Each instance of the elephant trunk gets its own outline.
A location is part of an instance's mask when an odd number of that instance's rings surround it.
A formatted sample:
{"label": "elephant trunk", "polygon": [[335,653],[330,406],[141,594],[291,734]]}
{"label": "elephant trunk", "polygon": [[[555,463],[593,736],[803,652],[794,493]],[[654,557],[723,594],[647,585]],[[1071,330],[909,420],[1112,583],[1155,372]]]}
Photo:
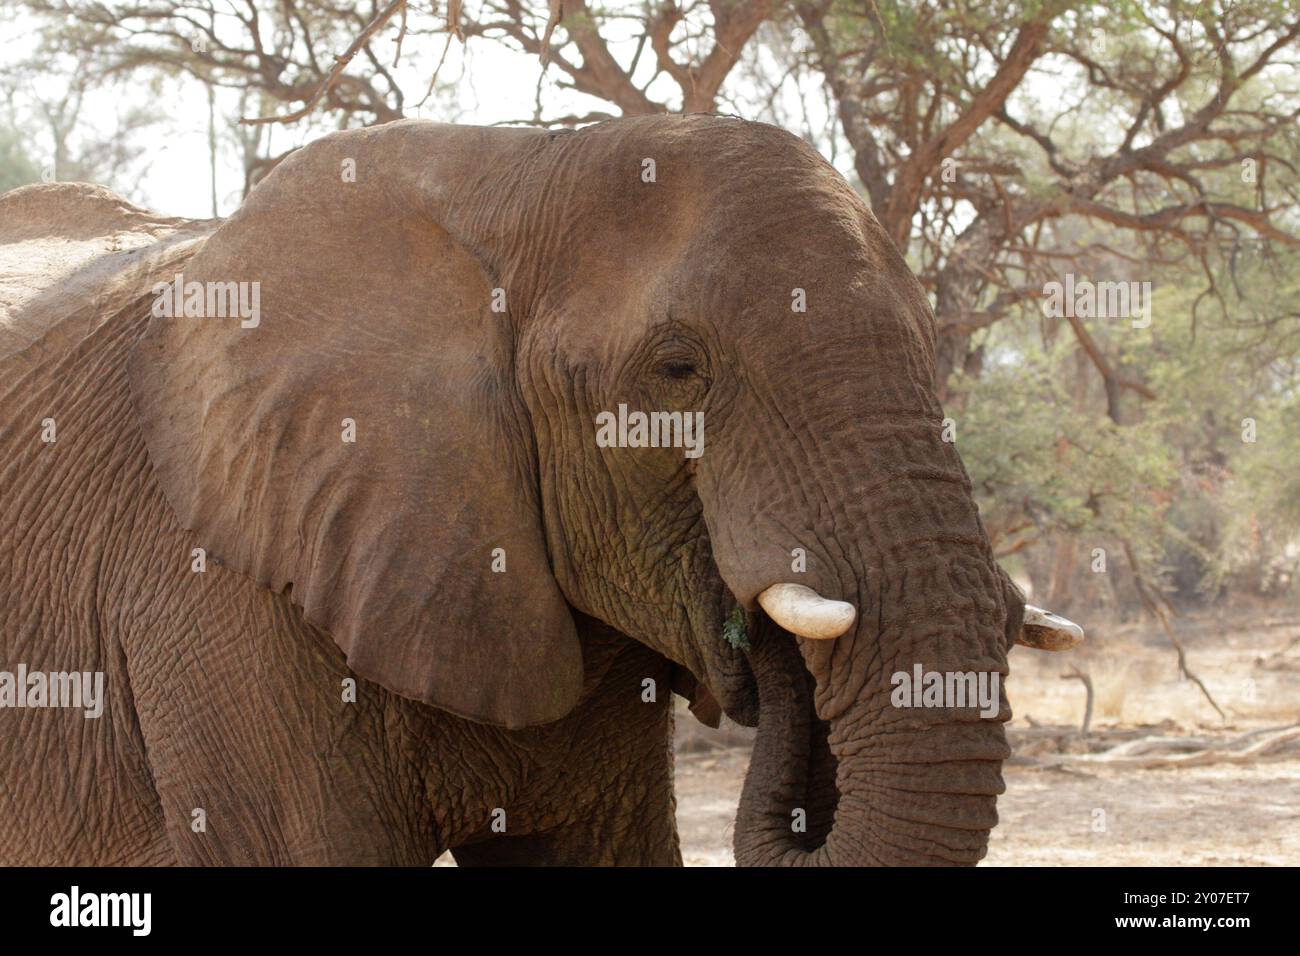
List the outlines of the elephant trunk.
{"label": "elephant trunk", "polygon": [[735,853],[738,866],[973,865],[984,856],[989,832],[996,823],[995,799],[1003,790],[1000,765],[1009,753],[1000,721],[941,718],[890,722],[871,701],[864,701],[828,722],[819,719],[811,702],[815,688],[791,637],[768,623],[749,658],[759,687],[760,715],[757,738],[741,798],[735,829]]}
{"label": "elephant trunk", "polygon": [[[1002,722],[1010,717],[1003,688],[1008,640],[1021,623],[1015,595],[997,567],[957,452],[936,427],[941,415],[924,382],[861,382],[845,371],[842,383],[823,379],[802,391],[806,404],[783,412],[788,435],[773,428],[763,456],[743,458],[742,447],[722,447],[698,476],[717,567],[737,603],[751,614],[750,662],[759,697],[758,734],[737,817],[735,843],[737,863],[762,865],[973,864],[983,857],[995,818],[995,798],[1002,790],[1001,763],[1009,754]],[[802,584],[821,600],[775,604],[767,597],[776,584]],[[935,679],[943,686],[937,700],[894,683],[900,673],[911,686]],[[837,603],[851,604],[856,614],[834,618]],[[724,467],[730,459],[753,463],[745,470]],[[816,455],[806,450],[809,435],[817,436]],[[875,408],[889,398],[888,414]]]}

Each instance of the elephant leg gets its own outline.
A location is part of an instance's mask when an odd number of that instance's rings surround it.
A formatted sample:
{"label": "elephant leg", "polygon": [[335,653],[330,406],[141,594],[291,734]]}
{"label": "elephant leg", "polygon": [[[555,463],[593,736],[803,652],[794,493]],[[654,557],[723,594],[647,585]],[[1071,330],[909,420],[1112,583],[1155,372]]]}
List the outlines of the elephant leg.
{"label": "elephant leg", "polygon": [[[97,714],[80,707],[64,709],[26,708],[0,711],[0,866],[167,866],[176,862],[163,825],[163,815],[151,780],[123,661],[116,648],[99,645],[96,628],[71,628],[66,640],[42,633],[24,646],[5,633],[0,641],[0,662],[25,661],[30,674],[57,672],[74,662],[89,687],[95,686],[91,673],[101,676]],[[85,700],[79,687],[74,699]]]}
{"label": "elephant leg", "polygon": [[539,757],[544,760],[540,785],[529,789],[520,808],[524,832],[512,833],[512,808],[504,807],[503,834],[485,833],[482,840],[452,848],[460,866],[530,865],[635,866],[681,864],[673,787],[673,717],[670,664],[655,652],[587,619],[579,622],[585,645],[589,685],[597,673],[596,684],[573,713],[546,730]]}
{"label": "elephant leg", "polygon": [[[354,694],[348,693],[349,671],[327,637],[305,626],[288,601],[220,568],[211,567],[170,589],[190,601],[187,617],[138,621],[128,652],[145,743],[172,849],[182,865],[428,865],[438,854],[439,823],[425,799],[427,781],[415,707],[393,702],[381,688],[358,681]],[[187,554],[188,543],[173,552]]]}

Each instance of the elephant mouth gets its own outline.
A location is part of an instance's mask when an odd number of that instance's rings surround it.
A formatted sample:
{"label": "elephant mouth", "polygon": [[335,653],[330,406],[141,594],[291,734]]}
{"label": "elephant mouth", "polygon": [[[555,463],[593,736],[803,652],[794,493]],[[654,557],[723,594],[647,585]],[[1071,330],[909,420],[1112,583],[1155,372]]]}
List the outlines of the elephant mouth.
{"label": "elephant mouth", "polygon": [[793,634],[779,627],[761,610],[752,614],[752,637],[748,657],[754,674],[760,703],[757,735],[736,820],[737,861],[757,855],[768,858],[794,848],[807,854],[822,848],[832,829],[840,802],[837,780],[839,766],[830,744],[830,723],[817,717],[814,706],[815,679],[804,665]]}
{"label": "elephant mouth", "polygon": [[794,741],[788,744],[790,766],[794,766],[796,761],[805,768],[803,775],[803,806],[806,812],[804,823],[806,830],[800,841],[804,850],[811,852],[822,847],[832,827],[840,800],[840,796],[837,786],[838,761],[832,752],[829,739],[830,724],[817,718],[812,703],[812,676],[805,674],[806,688],[805,712],[809,715],[807,737],[802,753],[798,752]]}
{"label": "elephant mouth", "polygon": [[[702,721],[716,728],[717,722],[706,717],[711,697],[732,722],[759,730],[749,772],[756,780],[785,782],[782,802],[799,811],[798,819],[788,820],[801,850],[813,851],[823,844],[833,824],[839,801],[837,782],[838,762],[830,746],[830,723],[817,717],[813,701],[815,680],[798,651],[796,635],[776,624],[762,608],[746,613],[740,601],[728,590],[720,604],[721,640],[714,640],[716,651],[705,658],[706,680],[698,682],[688,696],[691,711]],[[760,709],[760,699],[792,695],[791,706]],[[745,622],[735,633],[726,624],[739,619]]]}
{"label": "elephant mouth", "polygon": [[755,727],[758,722],[758,696],[755,677],[742,642],[729,642],[727,624],[740,608],[740,604],[718,578],[718,592],[714,601],[705,605],[699,615],[692,614],[698,658],[683,665],[690,678],[683,681],[683,696],[690,700],[692,712],[704,723],[716,728],[722,713],[740,726]]}

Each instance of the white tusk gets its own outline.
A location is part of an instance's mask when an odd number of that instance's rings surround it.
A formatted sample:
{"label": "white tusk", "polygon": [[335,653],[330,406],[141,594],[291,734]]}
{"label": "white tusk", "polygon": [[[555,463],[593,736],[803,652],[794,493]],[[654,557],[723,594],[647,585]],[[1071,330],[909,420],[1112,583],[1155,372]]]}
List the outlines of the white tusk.
{"label": "white tusk", "polygon": [[824,598],[811,588],[799,584],[780,583],[770,586],[757,596],[757,601],[773,621],[786,630],[805,638],[822,640],[835,638],[845,633],[853,624],[856,614],[855,608],[851,603]]}
{"label": "white tusk", "polygon": [[1016,643],[1044,650],[1058,651],[1072,648],[1084,640],[1084,631],[1079,625],[1065,618],[1035,606],[1025,604],[1022,631]]}

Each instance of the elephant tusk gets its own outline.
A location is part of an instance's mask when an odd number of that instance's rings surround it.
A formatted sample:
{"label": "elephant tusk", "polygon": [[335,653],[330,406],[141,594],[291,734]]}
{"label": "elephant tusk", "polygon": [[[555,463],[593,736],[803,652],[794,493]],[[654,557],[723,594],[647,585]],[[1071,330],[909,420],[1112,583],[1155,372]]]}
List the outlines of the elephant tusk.
{"label": "elephant tusk", "polygon": [[1065,618],[1035,606],[1025,604],[1022,630],[1015,643],[1043,650],[1057,651],[1069,649],[1084,641],[1084,631],[1079,625]]}
{"label": "elephant tusk", "polygon": [[856,614],[854,606],[848,602],[826,599],[810,588],[799,584],[780,583],[770,586],[757,596],[757,601],[773,621],[786,630],[805,638],[822,640],[835,638],[845,633],[853,624]]}

